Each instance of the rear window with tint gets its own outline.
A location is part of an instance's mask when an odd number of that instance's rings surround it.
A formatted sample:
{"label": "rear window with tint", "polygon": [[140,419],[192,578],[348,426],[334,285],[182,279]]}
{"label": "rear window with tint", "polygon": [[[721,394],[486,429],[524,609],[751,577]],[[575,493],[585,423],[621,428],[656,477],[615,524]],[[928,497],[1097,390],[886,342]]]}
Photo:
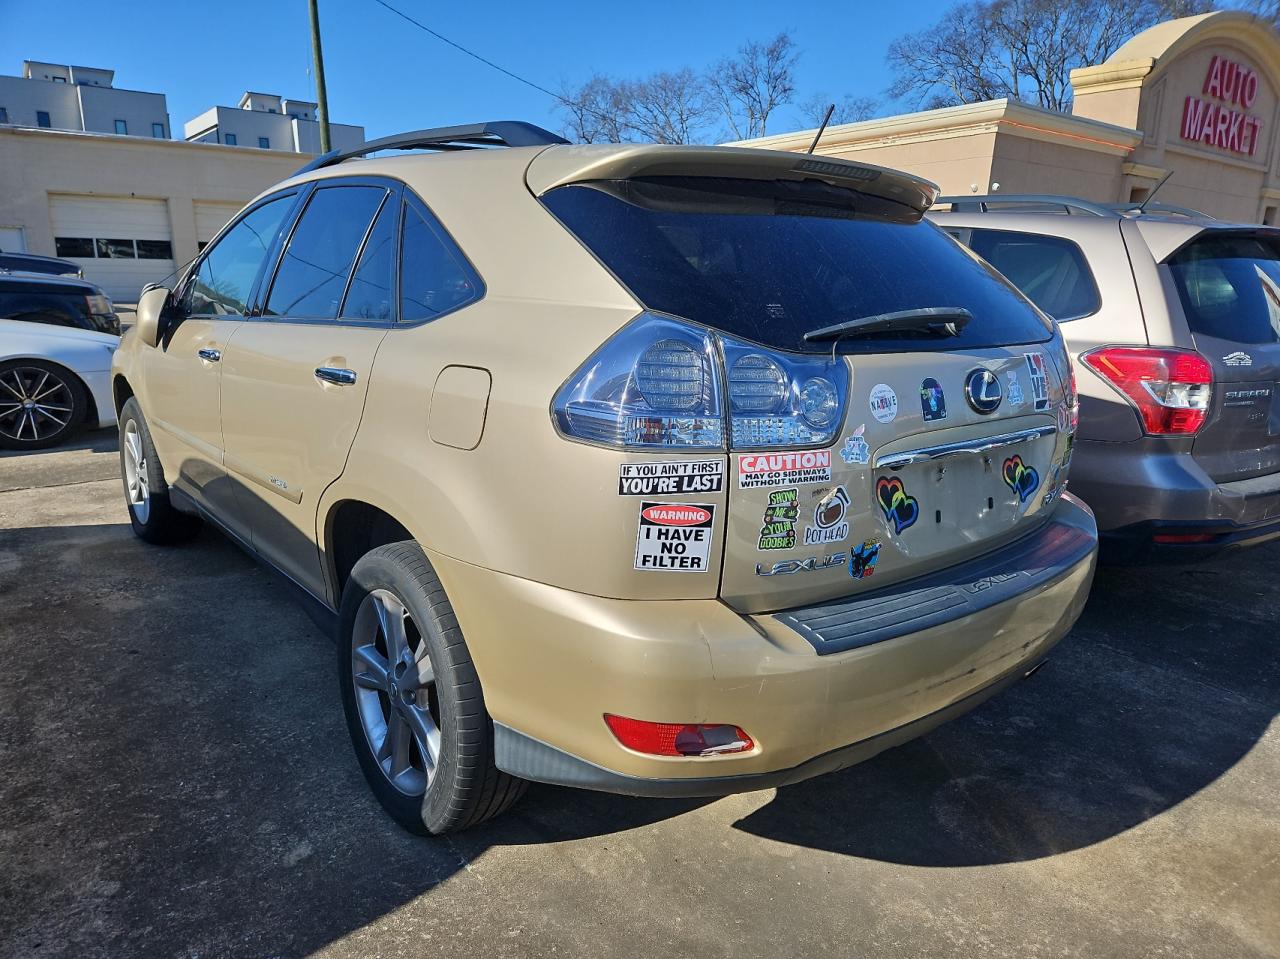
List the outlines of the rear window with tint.
{"label": "rear window with tint", "polygon": [[1215,235],[1211,233],[1187,245],[1168,261],[1183,308],[1193,333],[1248,344],[1280,342],[1280,240],[1274,237],[1239,235]]}
{"label": "rear window with tint", "polygon": [[841,338],[839,352],[873,352],[968,349],[1046,341],[1052,333],[1049,326],[1003,278],[927,221],[907,223],[885,218],[860,196],[821,185],[707,178],[649,178],[559,187],[541,198],[546,207],[585,244],[648,309],[679,316],[773,348],[810,353],[831,352],[832,342],[805,343],[804,332],[863,317],[925,307],[963,307],[975,317],[957,337],[944,337],[912,332]]}
{"label": "rear window with tint", "polygon": [[973,229],[969,246],[1015,285],[1044,312],[1060,321],[1078,319],[1096,312],[1100,306],[1100,296],[1092,274],[1079,247],[1071,241],[1056,237],[1009,231]]}

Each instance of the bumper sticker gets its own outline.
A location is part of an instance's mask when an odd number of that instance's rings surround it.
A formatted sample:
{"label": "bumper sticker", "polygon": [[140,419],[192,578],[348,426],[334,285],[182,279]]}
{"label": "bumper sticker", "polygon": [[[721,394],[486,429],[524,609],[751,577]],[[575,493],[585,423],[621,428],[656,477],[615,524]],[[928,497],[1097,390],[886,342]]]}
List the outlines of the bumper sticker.
{"label": "bumper sticker", "polygon": [[945,419],[947,415],[944,392],[940,384],[935,378],[925,378],[920,385],[920,399],[923,417],[925,422],[931,422]]}
{"label": "bumper sticker", "polygon": [[881,383],[874,386],[870,393],[869,403],[871,412],[878,422],[887,424],[895,419],[898,411],[898,400],[895,392],[889,385]]}
{"label": "bumper sticker", "polygon": [[878,479],[876,489],[878,503],[887,520],[892,521],[895,534],[900,534],[915,523],[919,516],[919,509],[917,499],[907,494],[902,479],[895,477],[882,477]]}
{"label": "bumper sticker", "polygon": [[847,438],[840,454],[845,463],[851,465],[857,464],[862,465],[869,462],[869,447],[864,437],[865,424],[858,427],[851,436]]}
{"label": "bumper sticker", "polygon": [[744,489],[773,487],[824,482],[831,481],[831,455],[829,450],[766,454],[744,454],[739,457],[738,465],[739,487]]}
{"label": "bumper sticker", "polygon": [[666,495],[719,492],[723,489],[724,464],[722,460],[680,461],[620,464],[618,495]]}
{"label": "bumper sticker", "polygon": [[639,512],[639,522],[634,569],[647,571],[704,572],[708,570],[715,506],[679,503],[642,502]]}
{"label": "bumper sticker", "polygon": [[769,503],[764,512],[758,544],[759,550],[793,549],[797,543],[794,525],[799,516],[798,489],[787,489],[770,492]]}
{"label": "bumper sticker", "polygon": [[1028,368],[1034,402],[1034,409],[1039,412],[1047,410],[1049,406],[1049,395],[1045,356],[1039,352],[1031,352],[1026,354],[1026,361]]}
{"label": "bumper sticker", "polygon": [[882,543],[874,539],[868,539],[859,546],[850,551],[849,560],[849,573],[852,578],[858,579],[869,578],[874,574]]}
{"label": "bumper sticker", "polygon": [[1010,405],[1015,406],[1020,406],[1024,403],[1025,399],[1022,387],[1018,379],[1018,375],[1016,370],[1009,370],[1006,374],[1009,380],[1007,393]]}
{"label": "bumper sticker", "polygon": [[806,528],[804,532],[804,545],[810,545],[840,542],[849,536],[849,525],[845,517],[850,500],[844,486],[838,486],[814,507],[814,525]]}
{"label": "bumper sticker", "polygon": [[1033,495],[1040,485],[1040,478],[1037,470],[1024,464],[1020,455],[1014,455],[1003,462],[1002,476],[1004,481],[1012,490],[1018,494],[1020,501],[1024,503]]}

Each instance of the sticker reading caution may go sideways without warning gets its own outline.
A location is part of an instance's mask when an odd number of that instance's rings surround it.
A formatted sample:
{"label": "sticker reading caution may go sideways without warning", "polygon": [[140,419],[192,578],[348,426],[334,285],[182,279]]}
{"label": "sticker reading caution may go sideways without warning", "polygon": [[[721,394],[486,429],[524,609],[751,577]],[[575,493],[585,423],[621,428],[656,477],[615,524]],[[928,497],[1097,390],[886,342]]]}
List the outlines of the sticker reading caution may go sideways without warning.
{"label": "sticker reading caution may go sideways without warning", "polygon": [[829,450],[810,451],[766,454],[744,454],[739,457],[738,467],[739,487],[744,489],[827,482],[831,480],[831,455]]}
{"label": "sticker reading caution may go sideways without warning", "polygon": [[648,571],[704,572],[708,570],[715,506],[697,504],[642,502],[639,514],[639,522],[634,569]]}
{"label": "sticker reading caution may go sideways without warning", "polygon": [[667,495],[689,493],[708,493],[721,491],[723,485],[724,465],[722,460],[680,461],[625,464],[619,466],[619,495]]}

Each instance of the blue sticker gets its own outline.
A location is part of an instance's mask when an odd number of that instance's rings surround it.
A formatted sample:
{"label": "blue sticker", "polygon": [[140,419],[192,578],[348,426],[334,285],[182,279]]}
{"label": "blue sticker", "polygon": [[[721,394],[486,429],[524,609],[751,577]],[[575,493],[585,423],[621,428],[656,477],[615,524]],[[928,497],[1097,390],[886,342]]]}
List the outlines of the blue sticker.
{"label": "blue sticker", "polygon": [[849,573],[851,577],[856,579],[869,578],[874,574],[881,547],[880,541],[873,539],[869,539],[850,552]]}
{"label": "blue sticker", "polygon": [[920,388],[920,399],[923,417],[925,422],[929,422],[946,419],[947,414],[944,393],[940,384],[935,378],[927,378],[922,381]]}
{"label": "blue sticker", "polygon": [[858,427],[856,431],[846,439],[844,446],[839,453],[846,464],[867,464],[869,460],[869,447],[863,436],[865,424]]}

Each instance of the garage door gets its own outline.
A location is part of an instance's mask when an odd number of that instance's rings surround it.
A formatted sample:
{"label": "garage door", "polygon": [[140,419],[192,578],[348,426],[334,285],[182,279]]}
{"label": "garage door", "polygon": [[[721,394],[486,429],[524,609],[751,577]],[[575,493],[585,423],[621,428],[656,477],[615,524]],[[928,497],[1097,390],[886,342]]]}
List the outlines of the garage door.
{"label": "garage door", "polygon": [[50,212],[57,255],[73,261],[82,267],[86,279],[98,285],[115,301],[135,303],[145,283],[163,280],[175,270],[167,201],[131,198],[111,198],[50,194]]}
{"label": "garage door", "polygon": [[242,204],[219,201],[195,201],[194,208],[196,229],[198,244],[201,249],[214,238],[217,233],[241,208]]}

